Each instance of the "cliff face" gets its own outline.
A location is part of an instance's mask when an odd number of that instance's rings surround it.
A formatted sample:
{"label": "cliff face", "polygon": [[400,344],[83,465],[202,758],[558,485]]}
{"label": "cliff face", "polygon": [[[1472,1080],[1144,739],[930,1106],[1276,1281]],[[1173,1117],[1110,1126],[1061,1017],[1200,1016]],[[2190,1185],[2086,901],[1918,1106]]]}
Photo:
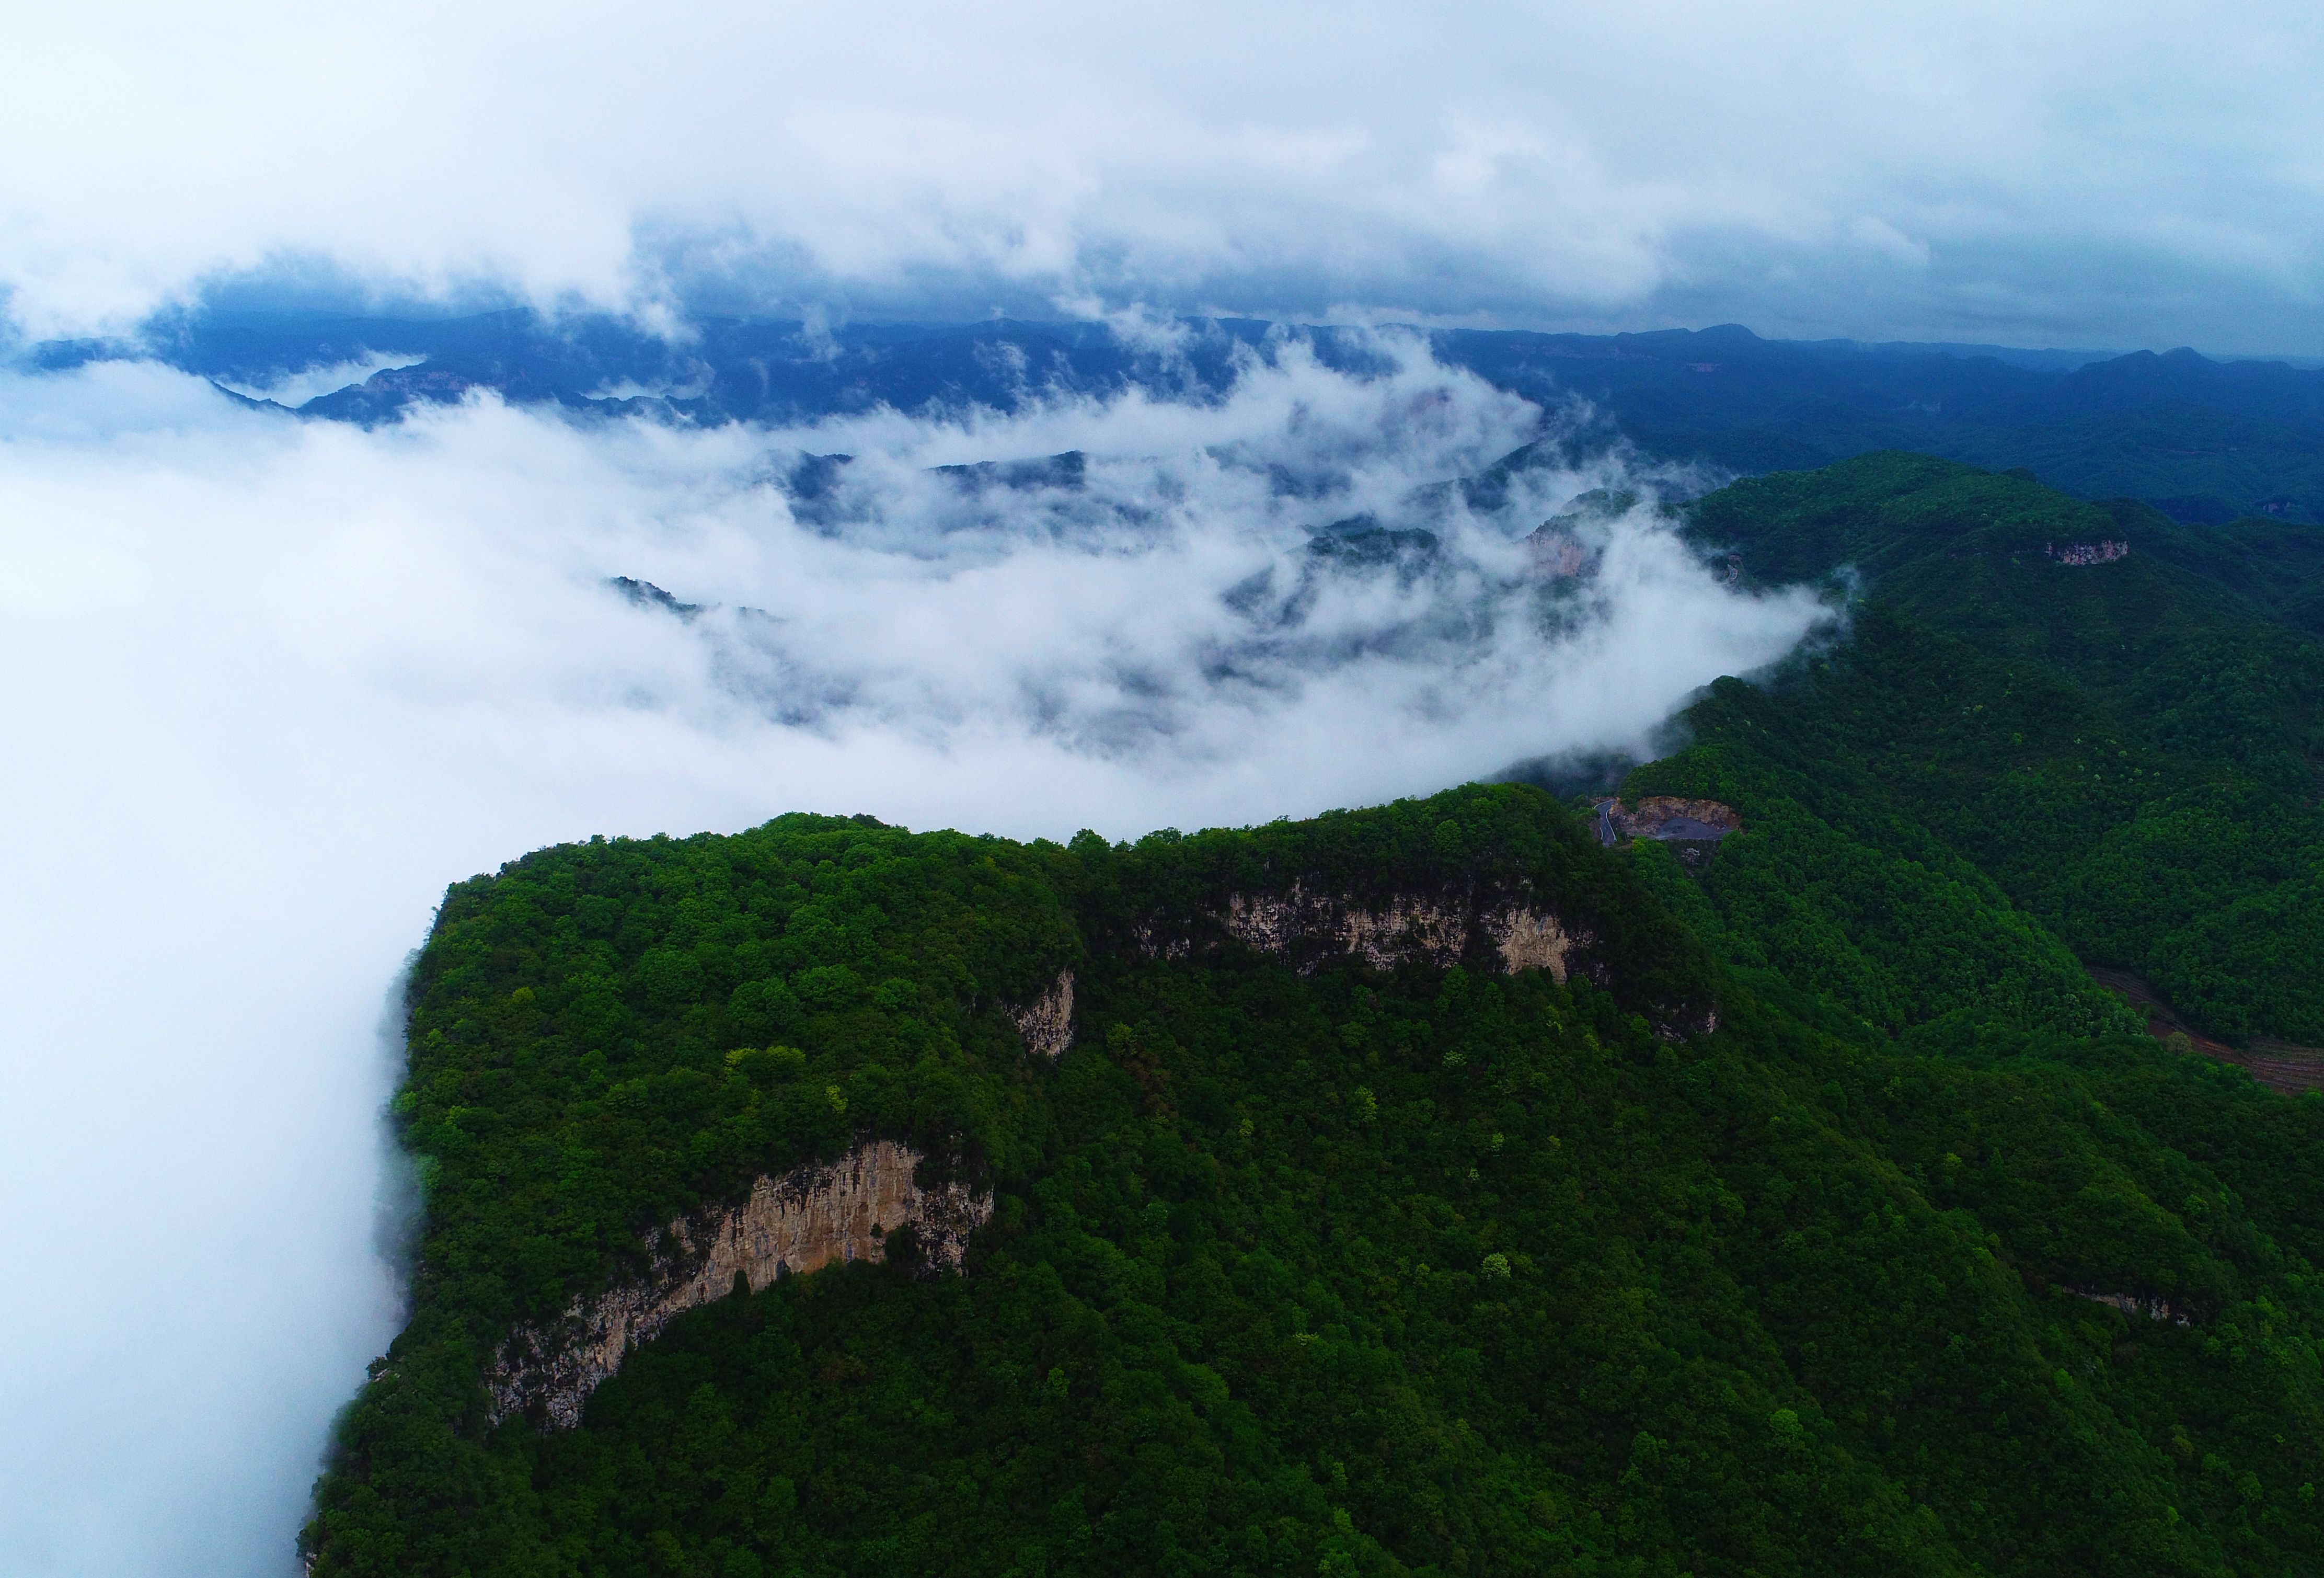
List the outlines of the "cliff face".
{"label": "cliff face", "polygon": [[758,1291],[784,1273],[807,1273],[832,1262],[882,1259],[885,1235],[899,1226],[911,1226],[930,1264],[958,1268],[967,1238],[991,1215],[991,1201],[956,1183],[924,1190],[914,1179],[919,1154],[892,1141],[861,1144],[836,1161],[758,1179],[746,1202],[737,1207],[682,1219],[669,1230],[645,1276],[574,1304],[558,1319],[519,1328],[504,1342],[485,1378],[491,1425],[523,1414],[549,1428],[567,1428],[578,1423],[588,1394],[619,1369],[629,1350],[654,1337],[675,1315],[728,1295],[738,1272]]}
{"label": "cliff face", "polygon": [[[1283,891],[1231,891],[1189,916],[1157,916],[1134,927],[1127,940],[1133,954],[1167,960],[1188,959],[1236,946],[1279,957],[1303,975],[1353,958],[1382,971],[1410,963],[1494,974],[1541,969],[1561,986],[1578,976],[1604,990],[1620,980],[1605,939],[1595,927],[1580,924],[1572,911],[1552,905],[1530,883],[1358,896],[1296,879]],[[1706,992],[1692,992],[1637,1005],[1657,1034],[1671,1038],[1710,1033],[1719,1026],[1716,1004]],[[1734,813],[1707,802],[1685,802],[1733,820]]]}
{"label": "cliff face", "polygon": [[1228,934],[1255,950],[1296,957],[1305,970],[1351,954],[1379,969],[1415,960],[1446,967],[1462,962],[1475,944],[1489,947],[1508,972],[1543,967],[1562,985],[1575,942],[1556,916],[1516,903],[1471,909],[1415,897],[1393,897],[1371,908],[1295,883],[1286,894],[1233,895],[1222,921]]}
{"label": "cliff face", "polygon": [[1055,1062],[1072,1044],[1074,977],[1070,969],[1062,971],[1050,989],[1028,1007],[1009,1013],[1029,1051]]}
{"label": "cliff face", "polygon": [[2194,1324],[2186,1310],[2159,1297],[2149,1295],[2115,1293],[2065,1286],[2064,1290],[2079,1297],[2114,1307],[2128,1315],[2139,1315],[2158,1322],[2168,1322],[2183,1328]]}

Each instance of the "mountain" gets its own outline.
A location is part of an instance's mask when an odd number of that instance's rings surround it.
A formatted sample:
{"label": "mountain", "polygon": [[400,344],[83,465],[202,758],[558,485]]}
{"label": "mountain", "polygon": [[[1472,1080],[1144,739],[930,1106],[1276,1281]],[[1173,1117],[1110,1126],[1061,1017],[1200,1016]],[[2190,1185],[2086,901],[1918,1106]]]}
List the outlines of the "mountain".
{"label": "mountain", "polygon": [[2254,513],[2324,521],[2324,371],[2295,369],[2279,362],[2215,362],[2190,351],[2036,359],[1989,348],[1766,341],[1735,325],[1705,331],[1595,337],[1463,332],[1438,335],[1439,354],[1538,401],[1575,394],[1593,402],[1646,452],[1746,474],[1812,468],[1858,454],[1891,448],[1932,453],[1997,469],[2027,467],[2081,497],[2138,496],[2179,519],[2218,521]]}
{"label": "mountain", "polygon": [[[1730,475],[1813,468],[1858,454],[1895,448],[1935,454],[1992,469],[2027,468],[2080,498],[2135,497],[2182,521],[2211,524],[2250,516],[2324,523],[2324,371],[2262,361],[2215,361],[2184,348],[2165,353],[2032,352],[1986,346],[1771,341],[1731,326],[1601,336],[1444,329],[1424,336],[1438,358],[1557,411],[1588,410],[1582,430],[1601,445],[1618,435],[1647,455]],[[1057,394],[1106,398],[1136,388],[1179,399],[1213,399],[1235,380],[1243,357],[1271,357],[1296,343],[1327,366],[1359,372],[1379,363],[1373,339],[1360,330],[1229,318],[1190,319],[1173,326],[1174,339],[1127,337],[1101,323],[850,324],[835,328],[761,318],[703,317],[670,338],[604,315],[550,318],[515,309],[463,318],[375,318],[312,313],[190,313],[154,322],[137,343],[60,342],[32,348],[31,365],[53,370],[106,357],[150,355],[238,389],[264,389],[288,374],[345,365],[353,382],[298,405],[307,416],[374,423],[478,390],[573,412],[696,422],[796,423],[883,406],[927,416],[978,406],[1010,411]],[[365,372],[366,357],[417,361]]]}
{"label": "mountain", "polygon": [[[1915,457],[1886,457],[1705,499],[1689,525],[1764,572],[1800,556],[1885,566],[1847,641],[1763,690],[1723,683],[1692,715],[1697,739],[1591,818],[1515,783],[1247,830],[1032,844],[795,815],[733,837],[599,841],[541,851],[450,891],[411,980],[409,1071],[393,1109],[425,1200],[410,1323],[344,1418],[303,1547],[318,1573],[2226,1573],[2299,1571],[2324,1552],[2313,1466],[2324,1452],[2324,1097],[2287,1098],[2147,1033],[2049,927],[1918,808],[2101,760],[2063,749],[2021,765],[2015,737],[2070,700],[2131,815],[2184,791],[2166,777],[2195,739],[2074,638],[2147,552],[2077,564],[2044,551],[2115,517],[2030,484]],[[1929,558],[2058,614],[1988,654]],[[1906,733],[1850,752],[1843,724],[1886,692]],[[2218,773],[2271,794],[2278,737],[2262,733]],[[2159,568],[2192,630],[2236,594]],[[1877,532],[1831,515],[1849,497],[1887,511]],[[1651,787],[1715,789],[1732,804],[1648,799]]]}
{"label": "mountain", "polygon": [[[1736,805],[1760,833],[1713,864],[1702,885],[1738,952],[1891,1030],[2017,993],[2003,1018],[2079,1032],[2089,1023],[2066,990],[2078,962],[2140,976],[2197,1031],[2242,1048],[2255,1038],[2324,1046],[2324,820],[2317,803],[2324,757],[2324,655],[2311,620],[2324,565],[2324,534],[2306,527],[2178,525],[2128,500],[2089,505],[2027,480],[1915,456],[1883,453],[1826,469],[1743,482],[1698,502],[1687,530],[1766,581],[1809,580],[1847,567],[1854,578],[1850,638],[1756,687],[1724,680],[1683,718],[1693,743],[1632,777],[1628,791],[1702,795]],[[1954,927],[1941,933],[1930,905],[1897,906],[1889,896],[1911,870],[1945,873]]]}

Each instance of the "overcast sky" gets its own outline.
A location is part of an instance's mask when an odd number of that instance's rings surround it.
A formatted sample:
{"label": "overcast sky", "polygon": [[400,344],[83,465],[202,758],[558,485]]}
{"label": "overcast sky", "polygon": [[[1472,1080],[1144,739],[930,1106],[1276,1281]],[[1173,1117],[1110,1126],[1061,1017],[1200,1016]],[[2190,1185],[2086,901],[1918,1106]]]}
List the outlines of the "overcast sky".
{"label": "overcast sky", "polygon": [[107,4],[18,8],[0,79],[0,268],[20,329],[35,337],[122,326],[159,304],[226,287],[484,300],[508,294],[640,309],[682,304],[896,315],[1056,314],[1093,300],[1302,317],[1378,315],[1599,328],[1742,321],[1766,334],[2324,354],[2318,291],[2324,13],[2293,4],[1595,5],[517,5]]}

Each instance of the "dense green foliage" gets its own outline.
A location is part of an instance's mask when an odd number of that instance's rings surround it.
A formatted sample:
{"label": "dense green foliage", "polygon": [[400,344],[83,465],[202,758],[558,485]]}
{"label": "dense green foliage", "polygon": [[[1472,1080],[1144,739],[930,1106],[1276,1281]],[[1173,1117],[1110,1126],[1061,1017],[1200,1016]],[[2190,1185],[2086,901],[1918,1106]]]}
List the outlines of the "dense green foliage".
{"label": "dense green foliage", "polygon": [[[395,1104],[429,1198],[421,1259],[435,1303],[488,1331],[560,1306],[571,1293],[602,1287],[647,1219],[730,1193],[761,1171],[840,1149],[860,1128],[1017,1166],[1005,1084],[991,1072],[1017,1057],[999,1021],[967,1010],[982,993],[1026,998],[1075,956],[1078,937],[1037,852],[994,840],[905,833],[834,818],[792,817],[736,838],[597,842],[543,854],[450,891],[412,987],[411,1074]],[[812,1048],[798,1062],[762,1051],[729,1058],[734,1047]]]}
{"label": "dense green foliage", "polygon": [[[1689,527],[1766,582],[1844,576],[1847,630],[1759,687],[1722,680],[1689,712],[1686,747],[1631,774],[1625,790],[1710,796],[1741,809],[1746,831],[1686,860],[1649,841],[1607,849],[1545,793],[1508,785],[1247,830],[1055,846],[791,816],[740,835],[567,845],[453,888],[413,976],[410,1072],[395,1107],[425,1194],[411,1322],[346,1417],[304,1544],[324,1574],[1235,1573],[2274,1573],[2324,1565],[2324,1095],[2289,1100],[2149,1038],[2084,964],[2142,972],[2210,1030],[2324,1038],[2324,832],[2313,805],[2324,660],[2299,629],[2299,557],[2270,585],[2246,528],[2180,528],[2134,505],[2088,506],[2018,478],[1893,454],[1736,486],[1701,503]],[[634,1269],[660,1223],[870,1135],[905,1140],[996,1200],[959,1276],[928,1269],[904,1232],[884,1262],[836,1267],[685,1315],[594,1393],[578,1430],[486,1425],[481,1371],[502,1336]],[[1219,926],[1232,895],[1300,891],[1453,905],[1519,899],[1553,909],[1582,944],[1569,981],[1506,970],[1480,940],[1454,967],[1372,968],[1314,941],[1256,954]],[[1079,982],[1075,1045],[1055,1065],[1027,1053],[1007,1016],[1070,966]],[[2069,567],[2044,548],[2126,536],[2130,558]]]}
{"label": "dense green foliage", "polygon": [[[1810,1029],[1729,983],[1716,1035],[1655,1036],[1647,1014],[1704,988],[1712,966],[1651,895],[1676,872],[1661,848],[1602,852],[1545,796],[1510,787],[1247,832],[1056,849],[793,817],[737,838],[597,844],[545,852],[453,892],[414,983],[413,1073],[400,1106],[429,1185],[415,1319],[352,1412],[309,1537],[323,1573],[1540,1571],[2221,1571],[2302,1559],[2321,1546],[2306,1463],[2324,1445],[2312,1167],[2316,1103],[2295,1106],[2137,1041],[1964,1042],[1940,1057]],[[861,1130],[913,1135],[997,1188],[1000,1208],[961,1277],[923,1275],[908,1254],[780,1284],[687,1315],[596,1393],[580,1431],[479,1430],[478,1364],[505,1324],[604,1278],[656,1219]],[[1524,879],[1605,930],[1609,986],[1462,969],[1292,968],[1227,946],[1163,963],[1123,943],[1142,924],[1185,925],[1246,884],[1333,880],[1379,895]],[[1024,999],[1062,962],[1082,973],[1081,1043],[1054,1067],[1024,1057],[986,1002]],[[2164,1298],[2196,1316],[2185,1328],[2080,1297],[2065,1287]],[[727,1056],[744,1031],[784,1035],[807,1054]]]}
{"label": "dense green foliage", "polygon": [[[1692,530],[1736,550],[1764,580],[1812,579],[1849,564],[1868,579],[1844,641],[1758,688],[1724,681],[1685,715],[1693,743],[1632,777],[1630,790],[1702,793],[1733,802],[1766,837],[1741,841],[1713,863],[1705,885],[1738,956],[1769,966],[1889,1029],[1991,996],[2002,1020],[2078,1031],[2094,1021],[2050,1000],[2073,988],[2074,958],[2145,975],[2200,1028],[2236,1042],[2258,1034],[2324,1044],[2324,823],[2315,799],[2324,753],[2324,649],[2232,588],[2253,573],[2240,530],[2180,528],[2135,505],[2086,506],[2027,481],[1911,456],[1882,455],[1831,468],[1738,484],[1698,505]],[[2129,540],[2128,558],[2085,567],[2052,561],[2045,546]],[[2072,950],[2018,939],[2030,918]],[[2278,580],[2296,586],[2298,560]]]}

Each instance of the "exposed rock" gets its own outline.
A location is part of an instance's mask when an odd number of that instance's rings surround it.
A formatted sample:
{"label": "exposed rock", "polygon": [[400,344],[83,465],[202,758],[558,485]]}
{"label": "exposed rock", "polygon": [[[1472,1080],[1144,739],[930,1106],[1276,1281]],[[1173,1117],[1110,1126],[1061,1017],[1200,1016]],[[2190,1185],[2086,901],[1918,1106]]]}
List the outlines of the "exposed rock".
{"label": "exposed rock", "polygon": [[1567,958],[1572,945],[1555,917],[1512,909],[1499,918],[1502,925],[1496,937],[1498,949],[1510,973],[1536,968],[1548,970],[1554,981],[1563,985],[1567,977]]}
{"label": "exposed rock", "polygon": [[[1151,910],[1128,928],[1128,951],[1134,957],[1168,961],[1219,956],[1244,949],[1277,957],[1298,974],[1306,974],[1356,961],[1384,972],[1409,964],[1489,975],[1540,970],[1561,987],[1583,979],[1598,989],[1624,993],[1616,977],[1615,949],[1557,900],[1556,891],[1525,877],[1351,892],[1302,875],[1279,887],[1264,877]],[[1655,1035],[1673,1041],[1710,1033],[1719,1025],[1716,1003],[1707,992],[1686,991],[1675,996],[1643,995],[1628,998]],[[1740,825],[1733,812],[1702,802],[1672,802],[1709,808],[1732,825]]]}
{"label": "exposed rock", "polygon": [[1529,563],[1536,576],[1549,580],[1580,577],[1592,568],[1591,555],[1579,538],[1553,522],[1545,522],[1525,540]]}
{"label": "exposed rock", "polygon": [[1435,900],[1393,896],[1377,908],[1361,907],[1338,896],[1316,893],[1296,881],[1287,894],[1231,895],[1223,924],[1229,935],[1255,950],[1288,955],[1305,971],[1351,954],[1383,970],[1406,962],[1424,962],[1444,968],[1461,963],[1475,937],[1483,938],[1510,971],[1543,967],[1562,985],[1566,980],[1573,941],[1555,916],[1512,903],[1471,914]]}
{"label": "exposed rock", "polygon": [[1149,919],[1136,926],[1131,934],[1135,950],[1139,955],[1167,961],[1189,957],[1194,950],[1194,940],[1184,933]]}
{"label": "exposed rock", "polygon": [[1712,800],[1648,795],[1627,809],[1618,798],[1600,802],[1601,841],[1611,844],[1616,835],[1669,842],[1714,842],[1742,827],[1741,817],[1730,807]]}
{"label": "exposed rock", "polygon": [[2067,1287],[2064,1290],[2079,1297],[2107,1305],[2131,1315],[2142,1315],[2152,1320],[2163,1321],[2183,1327],[2191,1325],[2191,1317],[2168,1302],[2159,1297],[2106,1292]]}
{"label": "exposed rock", "polygon": [[2087,567],[2116,561],[2128,556],[2129,543],[2119,540],[2107,540],[2093,542],[2052,544],[2045,545],[2045,556],[2062,567]]}
{"label": "exposed rock", "polygon": [[1074,978],[1071,969],[1062,970],[1051,989],[1023,1010],[1010,1010],[1009,1016],[1019,1030],[1028,1051],[1054,1061],[1072,1044]]}
{"label": "exposed rock", "polygon": [[909,1225],[930,1265],[957,1269],[968,1237],[991,1216],[991,1200],[955,1182],[924,1190],[915,1180],[919,1154],[890,1140],[861,1144],[833,1163],[805,1166],[780,1177],[761,1176],[742,1205],[680,1219],[662,1237],[646,1275],[572,1305],[559,1318],[518,1328],[503,1344],[485,1377],[492,1425],[523,1413],[549,1428],[569,1428],[579,1422],[587,1395],[618,1370],[629,1351],[656,1336],[676,1315],[728,1295],[739,1272],[758,1291],[786,1273],[808,1273],[832,1262],[883,1259],[887,1232]]}

